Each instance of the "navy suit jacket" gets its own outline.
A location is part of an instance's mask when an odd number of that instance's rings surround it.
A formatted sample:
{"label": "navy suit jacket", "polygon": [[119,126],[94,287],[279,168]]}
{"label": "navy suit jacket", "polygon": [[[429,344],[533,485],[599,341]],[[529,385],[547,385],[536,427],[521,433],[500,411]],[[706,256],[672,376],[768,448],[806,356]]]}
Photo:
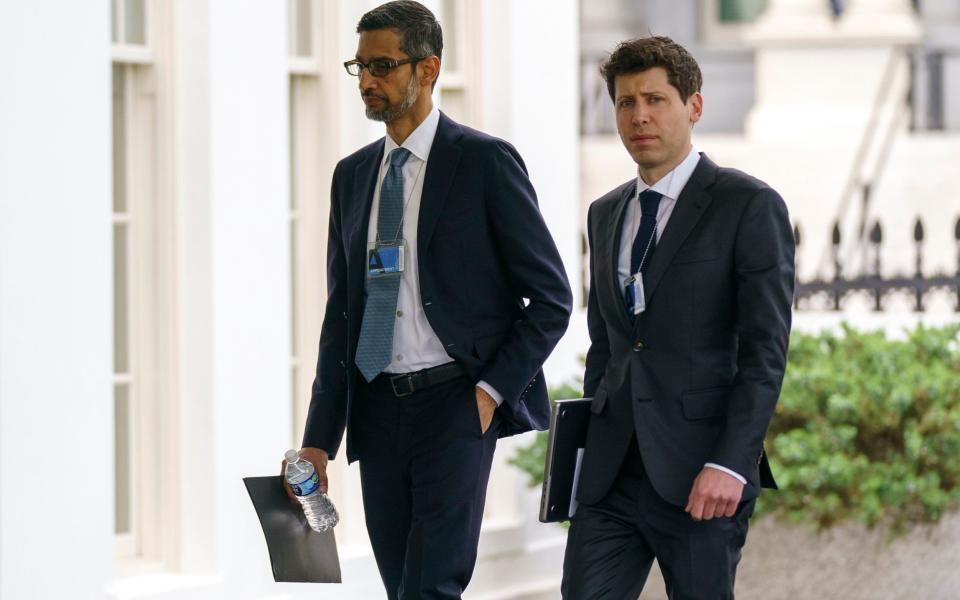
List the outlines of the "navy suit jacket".
{"label": "navy suit jacket", "polygon": [[[427,163],[419,218],[417,242],[421,300],[428,321],[449,354],[476,381],[484,380],[502,395],[500,436],[548,428],[550,408],[541,366],[567,328],[572,302],[571,292],[557,248],[542,217],[522,159],[511,144],[458,124],[442,113]],[[384,149],[383,138],[339,161],[333,175],[329,224],[327,270],[328,296],[319,346],[317,368],[302,446],[322,448],[335,457],[346,427],[348,461],[358,459],[352,440],[351,406],[362,378],[354,362],[364,310],[367,237],[372,198]]]}
{"label": "navy suit jacket", "polygon": [[603,498],[613,483],[634,434],[637,439],[646,472],[654,488],[667,501],[684,507],[696,476],[708,461],[728,468],[748,479],[741,499],[757,497],[760,487],[776,487],[763,450],[763,438],[776,407],[786,363],[794,282],[794,241],[786,207],[780,196],[766,184],[737,170],[721,168],[703,155],[679,197],[644,276],[646,309],[634,319],[627,315],[617,269],[624,209],[637,190],[635,178],[592,203],[588,217],[591,275],[587,317],[591,343],[586,362],[584,394],[593,399],[578,493],[579,501],[592,505]]}

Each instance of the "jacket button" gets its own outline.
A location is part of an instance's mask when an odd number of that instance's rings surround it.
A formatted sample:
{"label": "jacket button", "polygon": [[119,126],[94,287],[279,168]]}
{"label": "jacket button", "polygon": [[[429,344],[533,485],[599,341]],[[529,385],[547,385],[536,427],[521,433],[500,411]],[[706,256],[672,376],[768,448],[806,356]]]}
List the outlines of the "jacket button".
{"label": "jacket button", "polygon": [[642,351],[645,347],[643,343],[641,341],[637,341],[633,346],[633,350],[636,352]]}

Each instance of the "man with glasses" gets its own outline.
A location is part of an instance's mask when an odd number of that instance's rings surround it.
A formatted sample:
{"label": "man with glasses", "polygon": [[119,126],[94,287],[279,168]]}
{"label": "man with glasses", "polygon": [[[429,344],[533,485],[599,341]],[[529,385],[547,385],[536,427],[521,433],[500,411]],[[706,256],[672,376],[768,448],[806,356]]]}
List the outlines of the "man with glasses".
{"label": "man with glasses", "polygon": [[441,66],[442,31],[433,14],[416,1],[389,2],[365,14],[358,23],[359,43],[355,59],[344,63],[348,73],[357,77],[368,118],[385,123],[387,135],[339,162],[333,176],[328,246],[328,293],[316,375],[300,454],[314,462],[326,490],[326,463],[336,455],[346,429],[348,461],[359,460],[367,528],[388,598],[460,598],[475,565],[488,476],[497,438],[549,426],[549,407],[541,365],[566,329],[573,300],[559,254],[540,213],[522,159],[510,144],[453,122],[433,106],[431,94]]}

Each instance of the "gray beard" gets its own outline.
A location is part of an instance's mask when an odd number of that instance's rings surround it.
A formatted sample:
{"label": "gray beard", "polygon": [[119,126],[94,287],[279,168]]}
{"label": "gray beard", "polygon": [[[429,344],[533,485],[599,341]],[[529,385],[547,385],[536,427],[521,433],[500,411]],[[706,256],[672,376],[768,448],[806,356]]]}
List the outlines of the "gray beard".
{"label": "gray beard", "polygon": [[370,107],[366,107],[366,115],[368,119],[380,122],[389,123],[402,116],[411,109],[418,98],[419,89],[415,77],[411,77],[406,92],[399,105],[390,106],[378,111]]}

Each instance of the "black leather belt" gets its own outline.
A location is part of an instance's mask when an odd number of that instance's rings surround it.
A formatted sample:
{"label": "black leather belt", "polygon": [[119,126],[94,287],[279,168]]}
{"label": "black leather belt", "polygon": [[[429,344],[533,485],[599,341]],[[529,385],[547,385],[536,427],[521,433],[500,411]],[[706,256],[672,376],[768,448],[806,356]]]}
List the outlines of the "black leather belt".
{"label": "black leather belt", "polygon": [[388,392],[399,398],[409,396],[416,392],[457,378],[467,374],[457,362],[451,362],[446,364],[415,372],[399,374],[383,372],[371,382],[371,386],[378,392]]}

